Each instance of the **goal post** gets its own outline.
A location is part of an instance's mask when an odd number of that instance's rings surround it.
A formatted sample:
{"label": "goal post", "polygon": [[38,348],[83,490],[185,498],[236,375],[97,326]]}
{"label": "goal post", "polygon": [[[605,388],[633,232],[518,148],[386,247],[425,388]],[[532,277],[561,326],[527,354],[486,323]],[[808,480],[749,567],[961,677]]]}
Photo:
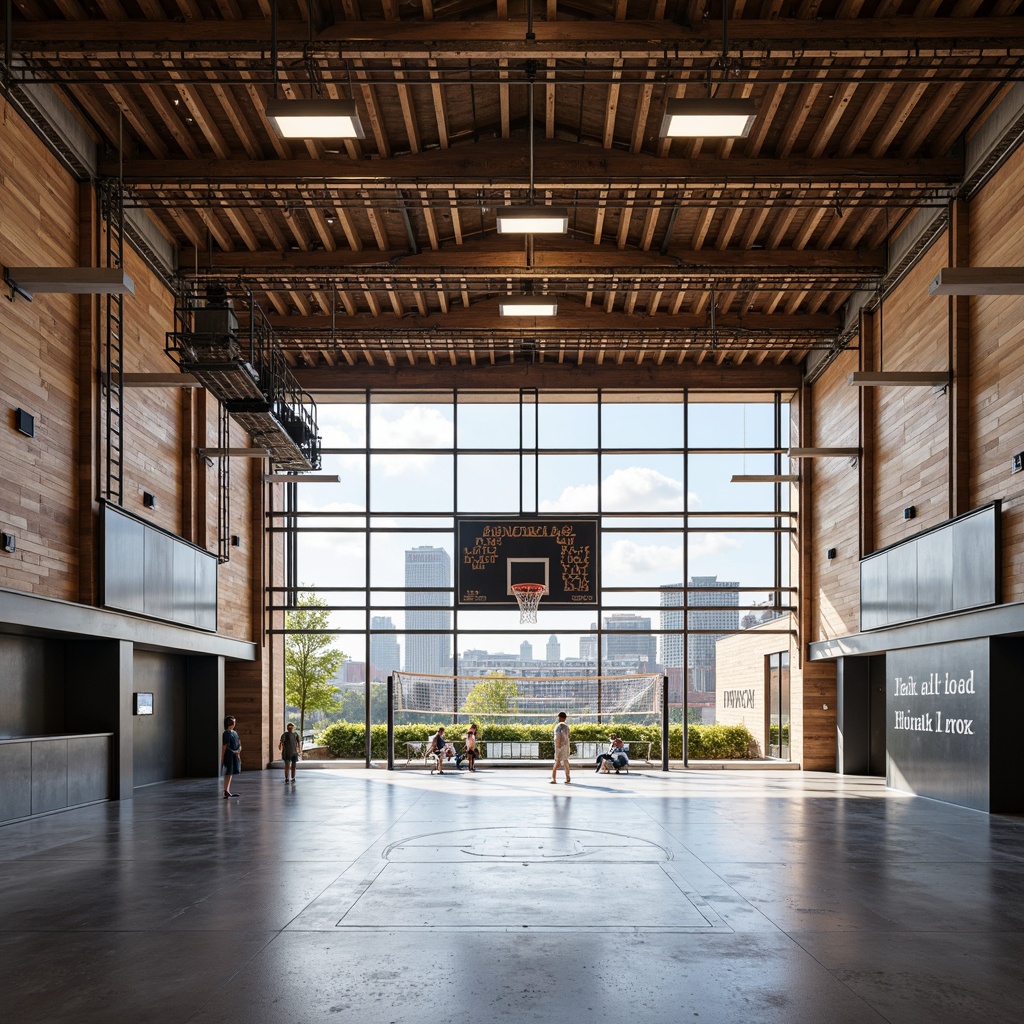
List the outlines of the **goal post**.
{"label": "goal post", "polygon": [[554,676],[527,676],[498,671],[485,675],[443,675],[396,671],[388,679],[388,768],[394,767],[394,722],[399,719],[406,723],[423,722],[424,739],[440,725],[467,725],[471,722],[511,736],[516,725],[543,726],[554,723],[559,712],[565,712],[569,723],[606,726],[610,732],[617,726],[639,725],[656,727],[660,734],[663,770],[668,770],[668,729],[667,676],[656,673],[625,675],[570,674]]}

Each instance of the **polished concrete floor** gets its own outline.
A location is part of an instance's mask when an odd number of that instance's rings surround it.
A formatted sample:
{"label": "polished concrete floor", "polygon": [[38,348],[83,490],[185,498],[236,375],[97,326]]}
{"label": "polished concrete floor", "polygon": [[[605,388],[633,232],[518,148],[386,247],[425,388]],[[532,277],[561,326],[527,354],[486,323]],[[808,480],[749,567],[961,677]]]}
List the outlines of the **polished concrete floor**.
{"label": "polished concrete floor", "polygon": [[6,1020],[27,1022],[302,1022],[493,1024],[497,1022],[615,1022],[619,1024],[774,1022],[1020,1022],[1024,1016],[1024,818],[993,817],[885,790],[882,782],[794,772],[654,771],[609,778],[578,770],[570,787],[536,769],[430,777],[421,771],[301,771],[294,788],[270,772],[242,774],[235,785],[239,800],[223,800],[217,780],[174,782],[140,791],[133,802],[100,805],[0,828],[0,988]]}

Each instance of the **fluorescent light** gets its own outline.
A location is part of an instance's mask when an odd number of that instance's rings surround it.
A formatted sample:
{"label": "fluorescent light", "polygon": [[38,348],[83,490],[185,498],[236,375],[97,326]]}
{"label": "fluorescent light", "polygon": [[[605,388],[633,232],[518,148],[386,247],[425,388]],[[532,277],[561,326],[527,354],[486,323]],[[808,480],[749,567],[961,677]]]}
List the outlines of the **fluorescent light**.
{"label": "fluorescent light", "polygon": [[284,474],[272,473],[263,475],[263,481],[269,483],[340,483],[340,476],[331,474]]}
{"label": "fluorescent light", "polygon": [[510,206],[501,208],[497,212],[497,229],[499,233],[520,233],[539,234],[544,233],[563,234],[568,231],[568,209],[543,206]]}
{"label": "fluorescent light", "polygon": [[921,386],[937,388],[943,388],[948,386],[950,382],[950,373],[941,371],[921,372],[887,371],[881,372],[872,372],[868,371],[851,373],[848,380],[850,386]]}
{"label": "fluorescent light", "polygon": [[542,296],[510,296],[499,299],[499,316],[556,316],[558,307],[555,299]]}
{"label": "fluorescent light", "polygon": [[736,474],[731,477],[731,483],[792,483],[799,481],[799,476],[791,474]]}
{"label": "fluorescent light", "polygon": [[280,135],[285,138],[309,139],[314,138],[366,138],[353,101],[324,99],[298,100],[273,98],[267,101],[266,115]]}
{"label": "fluorescent light", "polygon": [[753,101],[741,99],[680,99],[668,101],[660,132],[661,137],[747,137],[757,114],[756,106]]}
{"label": "fluorescent light", "polygon": [[935,295],[1024,295],[1024,267],[947,267],[942,269],[929,285],[929,293]]}
{"label": "fluorescent light", "polygon": [[81,267],[8,267],[4,272],[4,281],[11,289],[30,301],[33,295],[37,293],[89,294],[135,294],[134,282],[123,269],[116,269]]}
{"label": "fluorescent light", "polygon": [[793,459],[828,457],[836,457],[855,458],[860,456],[861,450],[857,447],[791,447],[788,452],[788,456]]}

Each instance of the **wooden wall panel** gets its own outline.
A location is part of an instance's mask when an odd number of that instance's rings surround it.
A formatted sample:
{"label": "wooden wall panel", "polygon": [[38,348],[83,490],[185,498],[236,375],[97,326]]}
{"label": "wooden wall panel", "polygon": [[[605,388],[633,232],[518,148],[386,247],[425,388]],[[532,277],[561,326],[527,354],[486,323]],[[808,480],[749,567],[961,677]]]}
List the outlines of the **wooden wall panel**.
{"label": "wooden wall panel", "polygon": [[[1024,448],[1024,296],[984,296],[970,298],[969,319],[971,342],[971,462],[969,474],[972,504],[978,506],[998,498],[1003,500],[1003,601],[1024,601],[1024,474],[1010,475],[1011,456]],[[1024,153],[1017,151],[970,204],[970,259],[973,266],[1020,266],[1024,235]]]}
{"label": "wooden wall panel", "polygon": [[[875,389],[875,534],[876,550],[948,519],[948,402],[927,387],[881,387]],[[947,261],[947,237],[943,234],[883,304],[878,348],[880,369],[887,371],[945,371],[948,367],[948,329],[946,301],[928,296],[928,284]],[[916,519],[904,520],[902,510],[912,504],[916,509]]]}
{"label": "wooden wall panel", "polygon": [[[0,554],[0,586],[72,601],[78,597],[78,534],[76,485],[78,469],[77,378],[78,299],[67,295],[40,295],[31,303],[18,296],[13,302],[0,301],[0,407],[3,442],[0,447],[0,526],[17,536],[16,554]],[[78,264],[77,187],[26,126],[0,98],[0,264],[7,266],[72,266]],[[13,429],[13,409],[22,408],[35,416],[36,436],[30,440]]]}
{"label": "wooden wall panel", "polygon": [[[806,555],[810,563],[808,579],[810,626],[803,638],[807,643],[855,632],[859,629],[859,520],[861,516],[858,468],[843,457],[805,461],[803,472],[810,466],[809,496],[812,512]],[[811,401],[811,433],[806,445],[814,447],[856,447],[860,444],[858,418],[859,389],[848,385],[848,376],[858,369],[858,354],[852,350],[839,356],[814,386]],[[836,558],[830,561],[825,556],[829,548],[836,548]]]}

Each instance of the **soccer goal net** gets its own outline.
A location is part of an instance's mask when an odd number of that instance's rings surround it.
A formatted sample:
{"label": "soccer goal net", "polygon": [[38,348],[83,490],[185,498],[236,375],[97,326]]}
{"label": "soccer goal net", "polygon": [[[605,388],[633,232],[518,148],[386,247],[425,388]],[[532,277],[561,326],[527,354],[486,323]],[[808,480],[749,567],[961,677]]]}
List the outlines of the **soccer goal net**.
{"label": "soccer goal net", "polygon": [[394,711],[452,721],[482,719],[492,722],[536,722],[552,720],[563,710],[571,721],[592,722],[616,720],[654,724],[661,713],[662,676],[656,674],[541,677],[514,676],[503,673],[481,676],[448,676],[395,672],[393,676]]}

